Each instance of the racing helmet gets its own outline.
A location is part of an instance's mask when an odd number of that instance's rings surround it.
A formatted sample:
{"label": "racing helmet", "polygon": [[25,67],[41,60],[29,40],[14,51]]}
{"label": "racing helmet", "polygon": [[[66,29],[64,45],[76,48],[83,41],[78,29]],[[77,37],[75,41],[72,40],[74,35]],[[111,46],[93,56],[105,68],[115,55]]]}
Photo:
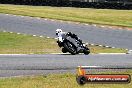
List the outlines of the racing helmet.
{"label": "racing helmet", "polygon": [[57,29],[56,31],[56,35],[57,35],[62,32],[62,29]]}

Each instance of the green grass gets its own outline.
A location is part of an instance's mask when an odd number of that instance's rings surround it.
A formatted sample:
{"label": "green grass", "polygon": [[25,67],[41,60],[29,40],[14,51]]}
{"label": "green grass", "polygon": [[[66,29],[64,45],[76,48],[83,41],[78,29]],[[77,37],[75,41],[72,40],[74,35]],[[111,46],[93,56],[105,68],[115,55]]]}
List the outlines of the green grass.
{"label": "green grass", "polygon": [[[61,51],[61,50],[58,46],[55,39],[49,38],[44,37],[42,38],[35,36],[37,37],[30,36],[32,35],[27,35],[21,34],[19,35],[15,33],[4,32],[0,32],[0,54],[43,54],[56,53],[60,53]],[[125,53],[128,51],[124,49],[122,49],[114,48],[116,49],[106,48],[94,46],[87,46],[90,47],[91,52],[94,53]]]}
{"label": "green grass", "polygon": [[122,48],[108,48],[96,46],[89,46],[91,52],[96,54],[97,53],[127,53],[129,51]]}
{"label": "green grass", "polygon": [[7,33],[0,32],[0,53],[12,54],[16,53],[14,54],[28,54],[32,53],[36,54],[51,53],[59,52],[60,50],[56,43],[57,42],[53,39],[45,38],[47,37],[42,38],[38,37],[34,37],[30,35],[18,35],[15,33],[11,33],[13,34],[6,32]]}
{"label": "green grass", "polygon": [[6,13],[20,15],[29,16],[38,17],[54,19],[70,21],[80,22],[85,23],[93,23],[97,24],[112,25],[117,26],[132,27],[132,11],[130,10],[119,10],[103,9],[97,9],[83,8],[79,8],[63,7],[55,7],[39,6],[32,6],[16,5],[8,5],[0,4],[0,13]]}
{"label": "green grass", "polygon": [[[35,76],[19,77],[11,78],[0,78],[0,88],[132,88],[132,83],[126,84],[86,84],[83,86],[78,85],[76,81],[76,76],[74,74],[68,73],[65,73],[61,74],[51,74],[47,75]],[[130,74],[132,77],[132,71],[127,71],[123,72],[120,72],[120,74]]]}

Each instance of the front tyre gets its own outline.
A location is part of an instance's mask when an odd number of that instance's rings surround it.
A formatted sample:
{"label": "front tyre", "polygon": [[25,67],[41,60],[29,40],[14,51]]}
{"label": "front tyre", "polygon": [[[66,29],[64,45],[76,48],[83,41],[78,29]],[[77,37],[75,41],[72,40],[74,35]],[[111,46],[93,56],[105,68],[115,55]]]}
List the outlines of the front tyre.
{"label": "front tyre", "polygon": [[62,48],[62,52],[65,53],[67,53],[67,50],[64,48]]}

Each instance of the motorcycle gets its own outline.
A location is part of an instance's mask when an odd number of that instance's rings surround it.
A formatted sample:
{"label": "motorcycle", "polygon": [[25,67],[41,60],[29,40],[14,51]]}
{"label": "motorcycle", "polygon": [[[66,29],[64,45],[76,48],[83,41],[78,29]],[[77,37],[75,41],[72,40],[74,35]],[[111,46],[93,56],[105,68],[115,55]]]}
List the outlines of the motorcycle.
{"label": "motorcycle", "polygon": [[81,53],[85,53],[83,54],[88,55],[90,53],[90,49],[88,48],[87,47],[83,42],[83,44],[78,40],[74,38],[70,37],[72,36],[62,35],[62,40],[64,41],[60,41],[59,38],[57,42],[60,48],[61,46],[62,48],[62,52],[65,53],[69,52],[70,53],[73,55]]}

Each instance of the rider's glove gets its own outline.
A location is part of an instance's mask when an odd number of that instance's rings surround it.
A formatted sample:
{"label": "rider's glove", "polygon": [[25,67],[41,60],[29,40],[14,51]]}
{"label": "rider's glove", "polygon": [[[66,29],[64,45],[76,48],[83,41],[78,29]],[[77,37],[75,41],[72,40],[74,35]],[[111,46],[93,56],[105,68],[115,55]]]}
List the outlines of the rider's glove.
{"label": "rider's glove", "polygon": [[71,36],[72,34],[73,33],[69,32],[65,35]]}

